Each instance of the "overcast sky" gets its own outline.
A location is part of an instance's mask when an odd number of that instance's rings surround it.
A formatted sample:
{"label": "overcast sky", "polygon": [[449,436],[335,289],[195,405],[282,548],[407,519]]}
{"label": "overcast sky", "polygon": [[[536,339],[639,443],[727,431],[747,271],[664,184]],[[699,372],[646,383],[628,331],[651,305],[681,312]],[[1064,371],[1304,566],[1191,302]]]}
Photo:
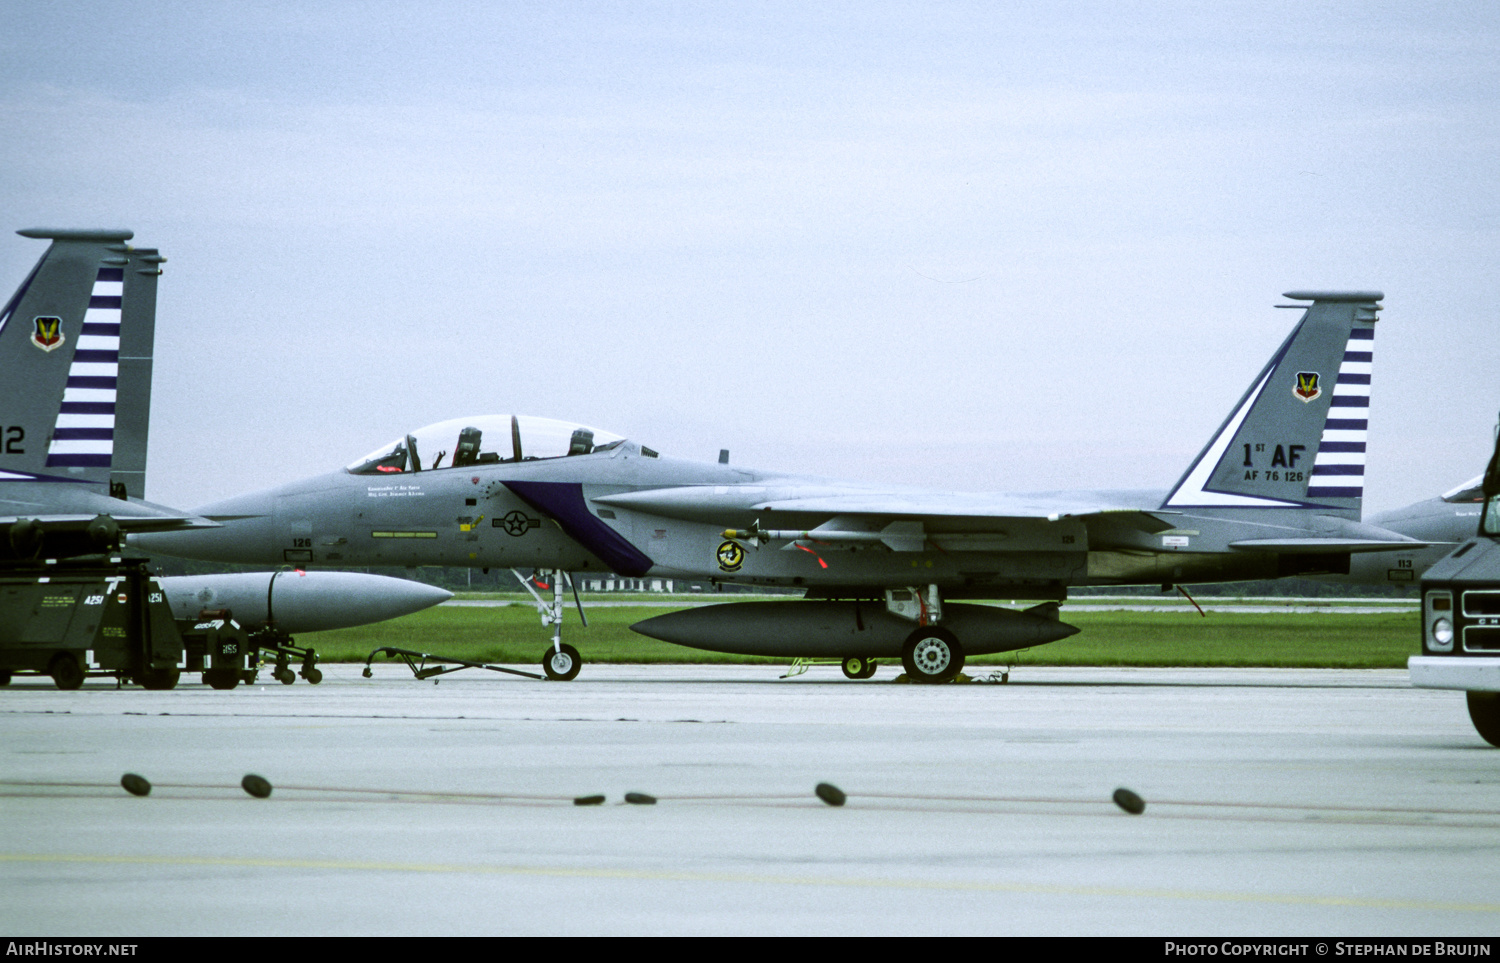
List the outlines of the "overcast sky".
{"label": "overcast sky", "polygon": [[44,248],[9,231],[30,226],[126,226],[169,258],[160,288],[148,497],[184,508],[336,467],[419,425],[471,414],[512,411],[578,421],[630,436],[667,454],[787,470],[960,489],[1167,487],[1176,481],[1299,315],[1272,307],[1293,288],[1378,288],[1388,294],[1377,336],[1366,509],[1390,508],[1446,489],[1482,470],[1500,402],[1500,3],[854,4],[8,2],[0,32],[0,285],[8,296]]}

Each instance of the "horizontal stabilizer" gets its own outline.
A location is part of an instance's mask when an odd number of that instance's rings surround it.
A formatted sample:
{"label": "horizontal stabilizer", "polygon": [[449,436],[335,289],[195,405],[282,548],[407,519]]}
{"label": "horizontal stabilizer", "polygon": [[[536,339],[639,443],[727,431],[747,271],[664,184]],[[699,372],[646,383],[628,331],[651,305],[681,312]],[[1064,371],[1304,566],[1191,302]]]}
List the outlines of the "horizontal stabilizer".
{"label": "horizontal stabilizer", "polygon": [[[220,527],[217,523],[195,516],[115,516],[110,516],[122,531],[127,533],[210,528]],[[84,529],[101,515],[96,514],[48,514],[0,517],[0,527],[23,521],[31,522],[43,529],[53,531],[65,531],[73,528]]]}
{"label": "horizontal stabilizer", "polygon": [[58,228],[29,228],[19,230],[15,233],[27,238],[108,243],[130,241],[134,236],[133,231],[126,229],[80,229]]}

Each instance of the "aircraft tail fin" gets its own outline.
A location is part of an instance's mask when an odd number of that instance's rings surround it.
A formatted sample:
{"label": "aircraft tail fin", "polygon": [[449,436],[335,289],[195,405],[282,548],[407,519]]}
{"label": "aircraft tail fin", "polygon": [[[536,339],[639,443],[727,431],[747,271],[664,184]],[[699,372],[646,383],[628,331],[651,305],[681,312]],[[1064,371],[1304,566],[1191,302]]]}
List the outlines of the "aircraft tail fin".
{"label": "aircraft tail fin", "polygon": [[153,249],[135,249],[124,243],[134,236],[127,230],[70,230],[37,228],[18,231],[22,236],[51,240],[51,245],[0,314],[0,480],[72,481],[99,485],[120,498],[144,496],[157,279],[163,258]]}
{"label": "aircraft tail fin", "polygon": [[1285,297],[1310,302],[1299,322],[1165,500],[1161,508],[1252,508],[1313,509],[1325,514],[1357,519],[1361,514],[1374,333],[1382,292],[1292,291]]}

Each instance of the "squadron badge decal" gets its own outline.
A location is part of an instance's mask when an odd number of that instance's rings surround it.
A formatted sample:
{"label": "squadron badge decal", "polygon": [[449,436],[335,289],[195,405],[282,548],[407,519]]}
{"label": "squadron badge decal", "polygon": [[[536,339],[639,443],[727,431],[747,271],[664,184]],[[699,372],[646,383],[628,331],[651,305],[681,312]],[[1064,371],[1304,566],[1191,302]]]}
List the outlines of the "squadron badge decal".
{"label": "squadron badge decal", "polygon": [[34,319],[35,329],[31,336],[31,343],[45,352],[51,352],[64,343],[65,337],[61,331],[61,318],[53,316],[39,316]]}
{"label": "squadron badge decal", "polygon": [[1305,403],[1310,402],[1319,397],[1322,393],[1319,383],[1319,374],[1315,372],[1298,372],[1296,384],[1294,388],[1294,394]]}
{"label": "squadron badge decal", "polygon": [[735,572],[741,567],[745,558],[745,551],[736,541],[726,540],[718,547],[716,555],[719,568],[725,572]]}

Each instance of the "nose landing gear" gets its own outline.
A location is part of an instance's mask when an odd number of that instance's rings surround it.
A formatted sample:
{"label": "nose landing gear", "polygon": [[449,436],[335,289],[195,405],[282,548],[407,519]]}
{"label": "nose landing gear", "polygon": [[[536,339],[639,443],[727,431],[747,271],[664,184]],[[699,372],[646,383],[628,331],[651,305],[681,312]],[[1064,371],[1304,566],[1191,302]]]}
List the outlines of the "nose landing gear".
{"label": "nose landing gear", "polygon": [[[549,570],[537,570],[533,579],[544,588],[550,587],[553,596],[547,601],[538,593],[529,580],[513,569],[513,574],[534,598],[543,626],[553,626],[553,643],[543,654],[541,662],[546,678],[556,681],[569,681],[577,676],[581,668],[582,660],[577,650],[561,641],[564,607],[563,584],[566,580],[571,588],[583,626],[589,626],[577,589],[565,572],[559,569]],[[550,584],[542,579],[550,579]]]}

